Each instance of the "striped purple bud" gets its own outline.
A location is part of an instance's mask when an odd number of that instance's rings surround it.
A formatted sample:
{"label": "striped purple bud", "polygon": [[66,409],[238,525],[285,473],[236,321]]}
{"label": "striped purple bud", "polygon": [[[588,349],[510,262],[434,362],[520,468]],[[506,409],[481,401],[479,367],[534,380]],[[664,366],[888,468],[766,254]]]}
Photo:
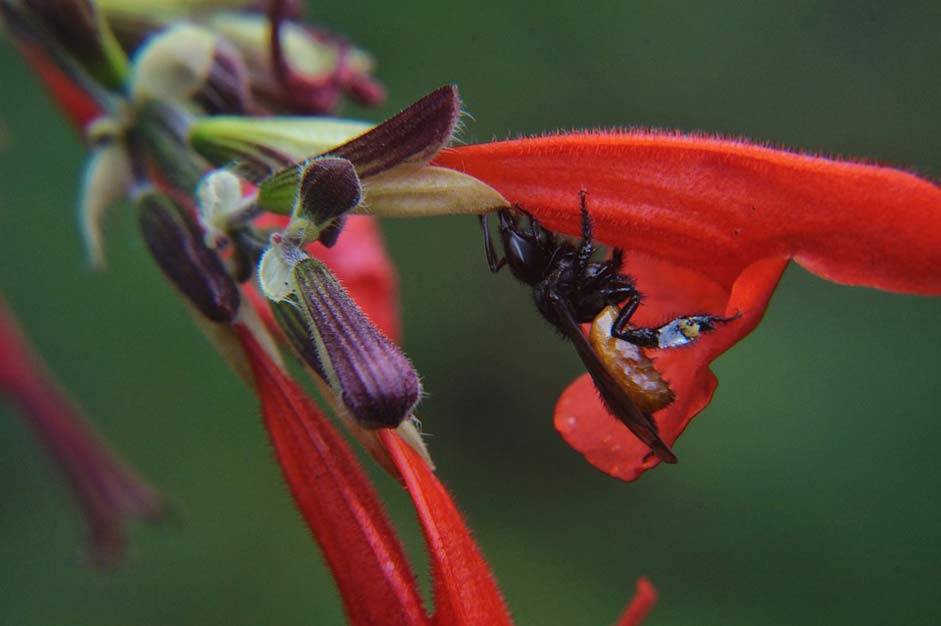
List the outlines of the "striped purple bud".
{"label": "striped purple bud", "polygon": [[152,255],[166,276],[204,316],[215,322],[228,322],[235,318],[240,302],[240,294],[237,286],[216,254],[205,245],[203,233],[190,213],[163,194],[151,191],[141,195],[137,201],[139,226],[145,241]]}
{"label": "striped purple bud", "polygon": [[[380,332],[357,306],[337,280],[323,264],[313,258],[306,258],[293,266],[294,298],[310,332],[305,343],[298,335],[296,323],[286,329],[287,336],[296,344],[301,339],[298,351],[312,367],[320,372],[351,415],[362,426],[368,428],[394,428],[410,416],[421,395],[421,387],[417,373],[400,349]],[[316,361],[309,358],[311,342],[316,348]],[[293,299],[285,302],[279,306],[293,306]]]}

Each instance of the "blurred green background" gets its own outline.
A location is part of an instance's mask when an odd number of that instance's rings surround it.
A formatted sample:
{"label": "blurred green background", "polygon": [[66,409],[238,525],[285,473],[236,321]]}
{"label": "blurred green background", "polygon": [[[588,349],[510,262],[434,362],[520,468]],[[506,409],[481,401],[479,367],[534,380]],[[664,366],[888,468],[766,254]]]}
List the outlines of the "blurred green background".
{"label": "blurred green background", "polygon": [[[650,576],[661,596],[649,625],[934,624],[941,622],[941,503],[938,498],[941,371],[941,301],[830,285],[795,267],[788,271],[761,327],[714,365],[721,383],[714,401],[676,445],[681,464],[656,470],[630,485],[591,470],[553,431],[550,414],[559,391],[582,370],[575,352],[538,319],[525,290],[507,275],[492,277],[486,269],[476,219],[443,218],[383,223],[400,275],[407,349],[430,392],[419,411],[440,469],[488,556],[519,624],[603,625],[614,621],[641,574]],[[341,624],[344,620],[332,585],[280,479],[253,398],[208,346],[145,252],[128,210],[117,211],[107,224],[110,270],[99,276],[86,268],[73,212],[84,150],[9,45],[0,48],[0,288],[62,382],[131,462],[174,500],[181,522],[157,529],[135,527],[131,560],[111,575],[88,569],[79,559],[83,527],[58,475],[9,405],[0,408],[0,624]],[[470,113],[464,138],[469,142],[556,129],[639,125],[719,132],[808,149],[878,159],[941,178],[941,4],[935,2],[635,2],[547,3],[484,0],[472,3],[320,2],[311,15],[374,52],[391,96],[382,111],[344,110],[376,121],[445,82],[457,82]],[[421,537],[401,489],[375,473],[397,523],[421,564]]]}

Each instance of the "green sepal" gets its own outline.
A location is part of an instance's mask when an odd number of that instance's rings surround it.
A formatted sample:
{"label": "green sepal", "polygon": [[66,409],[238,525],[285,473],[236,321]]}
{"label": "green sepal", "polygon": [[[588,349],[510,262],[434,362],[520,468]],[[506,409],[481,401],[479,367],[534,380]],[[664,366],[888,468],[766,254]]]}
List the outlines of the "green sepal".
{"label": "green sepal", "polygon": [[258,182],[283,168],[287,168],[313,155],[324,153],[370,130],[374,126],[365,122],[325,118],[281,117],[277,118],[251,118],[235,116],[212,116],[195,120],[189,130],[188,141],[193,149],[217,167],[229,166],[235,163],[240,174],[252,182]]}
{"label": "green sepal", "polygon": [[290,215],[293,211],[296,203],[300,178],[300,171],[304,166],[302,162],[288,169],[284,169],[264,181],[258,188],[258,195],[257,200],[260,207],[266,211],[282,215]]}

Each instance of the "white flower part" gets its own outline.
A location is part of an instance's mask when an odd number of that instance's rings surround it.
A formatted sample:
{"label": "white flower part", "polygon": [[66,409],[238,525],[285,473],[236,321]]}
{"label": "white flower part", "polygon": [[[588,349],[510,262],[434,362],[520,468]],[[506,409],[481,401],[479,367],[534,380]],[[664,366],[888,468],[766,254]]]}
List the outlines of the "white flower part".
{"label": "white flower part", "polygon": [[168,100],[186,101],[205,84],[212,66],[217,37],[208,29],[185,23],[173,27],[151,38],[135,56],[130,84],[130,92],[133,100],[138,102],[154,98]]}
{"label": "white flower part", "polygon": [[117,201],[127,196],[132,184],[132,173],[126,150],[121,143],[115,142],[98,147],[93,151],[84,171],[80,195],[79,216],[82,233],[91,265],[97,269],[103,269],[105,265],[104,245],[101,224],[107,209]]}
{"label": "white flower part", "polygon": [[274,233],[271,238],[271,244],[262,257],[259,263],[258,272],[259,281],[262,291],[266,298],[275,302],[283,301],[296,291],[293,275],[293,268],[302,260],[309,256],[300,249],[294,241],[284,237],[279,233]]}
{"label": "white flower part", "polygon": [[228,170],[220,169],[207,174],[200,183],[197,189],[197,195],[199,203],[199,221],[205,232],[205,244],[212,249],[217,249],[227,242],[227,227],[231,218],[239,212],[245,206],[240,179]]}

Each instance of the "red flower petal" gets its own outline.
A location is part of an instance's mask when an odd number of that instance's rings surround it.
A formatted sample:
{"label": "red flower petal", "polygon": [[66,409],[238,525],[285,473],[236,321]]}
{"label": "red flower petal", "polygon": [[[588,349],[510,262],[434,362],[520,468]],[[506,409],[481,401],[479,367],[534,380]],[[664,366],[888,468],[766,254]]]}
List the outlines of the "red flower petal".
{"label": "red flower petal", "polygon": [[[678,312],[703,310],[728,315],[741,311],[741,317],[709,334],[703,336],[689,347],[654,353],[656,365],[676,394],[676,402],[655,414],[662,438],[669,446],[677,439],[691,419],[708,404],[717,385],[716,379],[708,367],[712,360],[746,335],[758,324],[787,260],[771,258],[756,263],[744,271],[729,294],[719,289],[701,289],[706,282],[694,283],[695,276],[678,271],[668,272],[669,266],[631,256],[631,272],[641,281],[647,276],[654,280],[643,284],[659,285],[664,278],[668,285],[689,285],[691,289],[672,292],[668,302],[650,297],[653,310]],[[585,373],[563,392],[555,408],[555,426],[566,441],[598,469],[623,480],[633,480],[659,462],[656,457],[646,458],[650,450],[606,411],[589,376]],[[654,323],[649,310],[638,312],[639,324]]]}
{"label": "red flower petal", "polygon": [[616,626],[639,626],[654,607],[657,599],[657,594],[655,589],[651,583],[645,578],[638,579],[635,595],[630,602],[616,624]]}
{"label": "red flower petal", "polygon": [[563,135],[453,148],[439,155],[435,162],[476,176],[540,219],[547,227],[574,235],[579,233],[579,190],[585,190],[599,240],[702,272],[726,288],[751,264],[766,257],[788,257],[828,280],[901,292],[941,295],[941,189],[926,180],[896,169],[797,154],[736,141],[663,133],[613,132]]}
{"label": "red flower petal", "polygon": [[416,509],[431,559],[434,584],[435,624],[442,626],[495,626],[512,624],[510,616],[492,575],[453,501],[442,484],[436,478],[424,460],[392,431],[384,430],[381,434],[382,440],[403,478]]}
{"label": "red flower petal", "polygon": [[266,424],[294,499],[321,549],[339,588],[350,623],[356,626],[410,626],[430,623],[423,609],[414,576],[372,485],[347,445],[319,410],[270,358],[246,327],[236,326],[253,370]]}
{"label": "red flower petal", "polygon": [[65,476],[87,520],[91,533],[92,556],[96,564],[104,566],[113,565],[121,558],[125,545],[124,524],[130,519],[156,520],[164,513],[164,506],[160,495],[125,465],[83,418],[73,403],[52,379],[28,344],[1,296],[0,299],[0,393],[10,396],[20,407],[36,435],[45,445]]}
{"label": "red flower petal", "polygon": [[[702,313],[733,315],[741,311],[742,317],[686,348],[652,355],[677,396],[677,402],[654,415],[666,442],[672,443],[696,413],[707,404],[717,384],[707,365],[756,326],[789,258],[810,270],[833,281],[912,293],[941,295],[941,189],[927,181],[895,169],[796,154],[731,140],[663,133],[613,132],[564,135],[453,148],[439,155],[435,162],[480,178],[554,230],[577,236],[580,232],[579,191],[586,190],[596,238],[627,250],[627,269],[646,297],[634,320],[638,325],[657,324],[679,314]],[[556,408],[555,423],[560,433],[596,467],[630,481],[657,462],[641,460],[649,451],[606,412],[586,375],[564,392]]]}

